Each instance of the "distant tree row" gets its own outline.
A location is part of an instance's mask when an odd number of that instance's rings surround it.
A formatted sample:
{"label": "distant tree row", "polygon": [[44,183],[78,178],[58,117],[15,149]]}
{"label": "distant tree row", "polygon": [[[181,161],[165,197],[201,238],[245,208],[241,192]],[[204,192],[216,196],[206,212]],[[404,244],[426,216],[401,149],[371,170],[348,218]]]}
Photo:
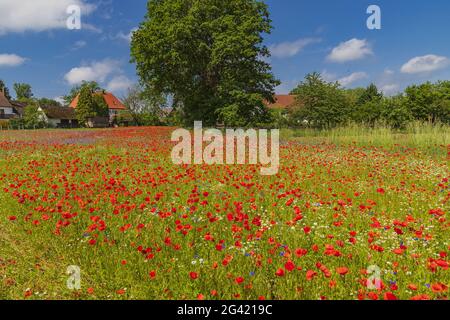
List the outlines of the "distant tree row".
{"label": "distant tree row", "polygon": [[370,126],[380,123],[396,128],[402,128],[409,122],[414,120],[435,123],[450,123],[450,81],[440,81],[436,83],[427,82],[423,84],[410,86],[402,93],[391,97],[383,95],[373,83],[366,88],[346,89],[342,88],[338,82],[326,82],[319,73],[311,73],[290,93],[297,96],[297,102],[291,108],[284,110],[271,110],[273,126],[289,126],[293,127],[306,126],[316,128],[329,128],[347,124],[351,122],[364,124]]}
{"label": "distant tree row", "polygon": [[[170,102],[171,108],[170,118],[165,118],[166,123],[192,126],[195,120],[202,120],[207,125],[223,124],[230,127],[267,126],[308,126],[316,128],[333,127],[352,122],[364,123],[370,125],[382,122],[396,128],[400,128],[410,121],[414,120],[449,123],[450,82],[446,81],[409,87],[404,93],[393,97],[384,97],[374,84],[364,89],[345,90],[336,82],[327,82],[317,73],[309,74],[291,93],[298,95],[297,105],[289,110],[268,110],[264,105],[264,101],[273,102],[274,91],[279,82],[274,76],[268,59],[270,52],[264,44],[264,37],[272,31],[272,23],[267,5],[257,0],[236,0],[232,1],[214,0],[206,1],[184,0],[148,0],[146,17],[132,36],[131,47],[131,61],[135,63],[144,96],[133,91],[127,103],[133,109],[136,120],[145,123],[156,123],[160,120],[158,108],[154,109],[160,99]],[[141,108],[144,103],[150,104],[145,109]]]}

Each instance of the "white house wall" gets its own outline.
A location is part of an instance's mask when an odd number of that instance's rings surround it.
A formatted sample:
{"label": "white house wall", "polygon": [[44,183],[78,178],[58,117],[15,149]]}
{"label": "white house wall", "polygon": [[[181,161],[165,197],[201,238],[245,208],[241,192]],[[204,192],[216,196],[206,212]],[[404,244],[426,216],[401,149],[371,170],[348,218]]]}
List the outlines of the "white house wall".
{"label": "white house wall", "polygon": [[1,107],[0,109],[4,110],[4,114],[7,115],[13,115],[14,113],[13,108],[7,107]]}

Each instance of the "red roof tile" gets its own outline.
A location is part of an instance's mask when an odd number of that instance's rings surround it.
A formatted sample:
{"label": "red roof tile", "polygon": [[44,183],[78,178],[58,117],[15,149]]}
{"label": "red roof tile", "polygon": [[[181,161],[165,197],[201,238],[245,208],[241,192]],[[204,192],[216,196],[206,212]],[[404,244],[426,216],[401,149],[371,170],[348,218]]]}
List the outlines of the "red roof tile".
{"label": "red roof tile", "polygon": [[284,109],[289,107],[295,103],[296,101],[296,95],[275,95],[274,97],[275,99],[275,103],[271,103],[267,101],[265,101],[266,106],[270,108],[278,109],[280,108]]}
{"label": "red roof tile", "polygon": [[[115,97],[112,93],[104,92],[106,93],[94,93],[97,94],[102,94],[104,99],[110,110],[126,110],[126,108],[119,99]],[[72,108],[76,108],[76,107],[78,103],[79,96],[78,94],[70,104],[69,106]]]}
{"label": "red roof tile", "polygon": [[11,104],[5,96],[3,92],[1,90],[0,93],[0,107],[3,107],[12,108],[12,105]]}

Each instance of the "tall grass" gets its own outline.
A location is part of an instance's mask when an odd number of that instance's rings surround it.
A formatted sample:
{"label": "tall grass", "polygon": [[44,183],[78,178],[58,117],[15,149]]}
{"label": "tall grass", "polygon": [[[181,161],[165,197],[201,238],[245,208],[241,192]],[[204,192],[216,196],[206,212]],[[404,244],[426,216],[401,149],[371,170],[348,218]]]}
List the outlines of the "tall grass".
{"label": "tall grass", "polygon": [[437,151],[441,152],[450,147],[450,126],[442,124],[434,124],[428,123],[412,122],[405,128],[401,130],[391,128],[384,125],[377,125],[373,127],[355,124],[329,129],[320,130],[307,128],[297,129],[282,129],[280,137],[284,140],[292,140],[305,143],[329,143],[339,145],[348,145],[352,144],[360,146],[380,146],[388,148],[399,147],[403,147],[416,148],[431,151]]}

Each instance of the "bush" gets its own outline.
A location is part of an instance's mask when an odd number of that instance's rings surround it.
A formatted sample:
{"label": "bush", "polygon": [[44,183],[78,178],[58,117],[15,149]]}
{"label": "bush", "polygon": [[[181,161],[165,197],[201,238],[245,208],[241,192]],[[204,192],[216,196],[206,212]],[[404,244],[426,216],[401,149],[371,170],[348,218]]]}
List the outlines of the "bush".
{"label": "bush", "polygon": [[413,118],[411,112],[408,108],[405,99],[401,94],[397,96],[383,99],[381,103],[382,103],[382,118],[387,124],[393,128],[398,129],[403,129]]}
{"label": "bush", "polygon": [[296,108],[291,115],[291,122],[299,124],[306,122],[311,126],[317,128],[331,128],[345,123],[349,117],[349,108],[345,93],[340,87],[339,83],[335,82],[325,82],[319,73],[307,74],[304,81],[299,84],[291,93],[297,95],[302,104],[302,108]]}
{"label": "bush", "polygon": [[44,128],[46,125],[41,116],[41,111],[40,113],[39,108],[36,102],[32,102],[25,107],[24,112],[24,116],[23,121],[26,128],[31,129]]}

